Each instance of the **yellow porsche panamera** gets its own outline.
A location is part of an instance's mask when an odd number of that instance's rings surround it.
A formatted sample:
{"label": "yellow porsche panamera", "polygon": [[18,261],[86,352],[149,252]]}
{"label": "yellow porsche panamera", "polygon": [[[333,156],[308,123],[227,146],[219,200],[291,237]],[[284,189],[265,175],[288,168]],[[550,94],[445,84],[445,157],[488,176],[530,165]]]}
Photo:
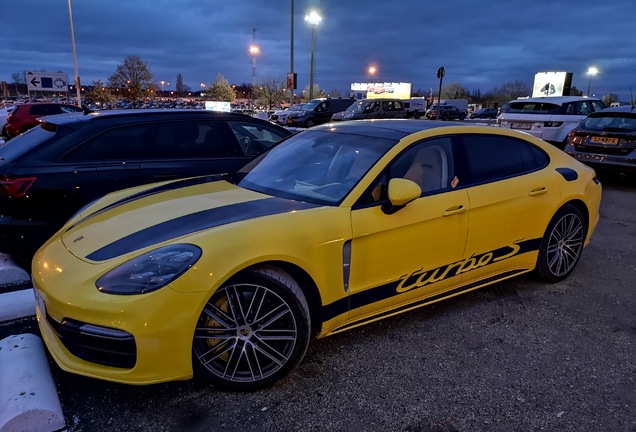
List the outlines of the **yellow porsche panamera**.
{"label": "yellow porsche panamera", "polygon": [[593,170],[530,134],[492,127],[419,120],[383,120],[332,123],[300,132],[274,146],[232,175],[175,180],[114,192],[80,210],[35,255],[32,274],[36,294],[37,316],[43,338],[56,363],[66,371],[121,383],[144,384],[201,377],[224,389],[251,390],[268,386],[292,372],[302,359],[311,337],[323,337],[532,271],[547,282],[559,282],[573,271],[598,222],[602,188]]}

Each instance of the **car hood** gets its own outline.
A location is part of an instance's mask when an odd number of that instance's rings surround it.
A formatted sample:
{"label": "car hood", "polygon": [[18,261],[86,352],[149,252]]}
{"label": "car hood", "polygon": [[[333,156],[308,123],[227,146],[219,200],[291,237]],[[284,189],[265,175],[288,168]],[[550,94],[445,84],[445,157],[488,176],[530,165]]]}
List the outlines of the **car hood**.
{"label": "car hood", "polygon": [[156,185],[145,189],[136,188],[129,194],[116,193],[109,195],[103,201],[99,201],[71,219],[62,230],[61,239],[67,250],[80,259],[93,262],[113,259],[126,256],[147,247],[214,228],[253,219],[317,207],[318,205],[274,197],[242,188],[217,178],[199,177]]}

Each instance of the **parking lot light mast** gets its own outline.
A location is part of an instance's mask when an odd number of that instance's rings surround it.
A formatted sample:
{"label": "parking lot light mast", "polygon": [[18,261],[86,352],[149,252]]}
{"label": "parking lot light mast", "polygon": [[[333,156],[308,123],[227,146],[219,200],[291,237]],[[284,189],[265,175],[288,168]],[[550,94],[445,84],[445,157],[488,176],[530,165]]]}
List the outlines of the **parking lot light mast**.
{"label": "parking lot light mast", "polygon": [[590,94],[591,84],[592,77],[598,74],[599,72],[599,70],[595,67],[590,67],[587,72],[588,76],[589,74],[589,79],[587,93],[588,98]]}
{"label": "parking lot light mast", "polygon": [[316,27],[321,23],[322,17],[315,10],[311,10],[309,14],[305,16],[305,21],[311,26],[312,30],[311,58],[310,63],[310,73],[309,96],[309,100],[313,99],[314,74],[315,66],[315,31]]}
{"label": "parking lot light mast", "polygon": [[72,47],[74,63],[74,70],[75,74],[74,79],[74,83],[76,88],[77,102],[77,107],[82,107],[81,99],[80,86],[80,81],[78,69],[75,40],[74,35],[74,30],[72,12],[71,4],[71,0],[68,0],[68,6],[70,23],[70,27],[72,43]]}
{"label": "parking lot light mast", "polygon": [[260,52],[259,48],[255,43],[255,33],[257,29],[253,27],[253,43],[249,46],[249,51],[252,56],[253,61],[252,80],[252,87],[250,93],[250,108],[252,108],[253,100],[253,92],[255,87],[256,81],[256,56]]}

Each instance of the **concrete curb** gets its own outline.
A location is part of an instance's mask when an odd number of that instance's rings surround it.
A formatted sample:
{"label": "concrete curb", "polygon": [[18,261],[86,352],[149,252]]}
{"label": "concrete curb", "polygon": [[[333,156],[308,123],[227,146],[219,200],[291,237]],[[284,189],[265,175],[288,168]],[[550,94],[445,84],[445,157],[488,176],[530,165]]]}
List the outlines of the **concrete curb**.
{"label": "concrete curb", "polygon": [[4,322],[35,315],[35,299],[33,289],[23,289],[21,290],[0,294],[0,322]]}
{"label": "concrete curb", "polygon": [[51,375],[43,343],[38,336],[31,334],[22,334],[8,337],[0,341],[0,396],[0,432],[18,432],[22,431],[39,432],[51,432],[59,430],[65,427],[65,422],[55,384]]}

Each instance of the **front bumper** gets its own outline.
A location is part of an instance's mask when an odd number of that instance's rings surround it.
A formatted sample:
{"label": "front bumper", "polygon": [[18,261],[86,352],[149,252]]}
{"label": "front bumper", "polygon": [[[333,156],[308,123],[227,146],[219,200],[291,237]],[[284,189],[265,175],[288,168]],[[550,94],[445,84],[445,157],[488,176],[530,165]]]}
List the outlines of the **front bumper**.
{"label": "front bumper", "polygon": [[85,376],[128,384],[148,384],[192,378],[192,341],[198,316],[210,293],[205,291],[194,293],[177,293],[168,286],[147,294],[137,295],[113,295],[101,293],[95,286],[95,276],[103,274],[98,265],[83,262],[73,256],[65,249],[60,240],[56,238],[38,251],[34,260],[33,282],[36,293],[36,315],[44,342],[55,361],[63,370]]}

